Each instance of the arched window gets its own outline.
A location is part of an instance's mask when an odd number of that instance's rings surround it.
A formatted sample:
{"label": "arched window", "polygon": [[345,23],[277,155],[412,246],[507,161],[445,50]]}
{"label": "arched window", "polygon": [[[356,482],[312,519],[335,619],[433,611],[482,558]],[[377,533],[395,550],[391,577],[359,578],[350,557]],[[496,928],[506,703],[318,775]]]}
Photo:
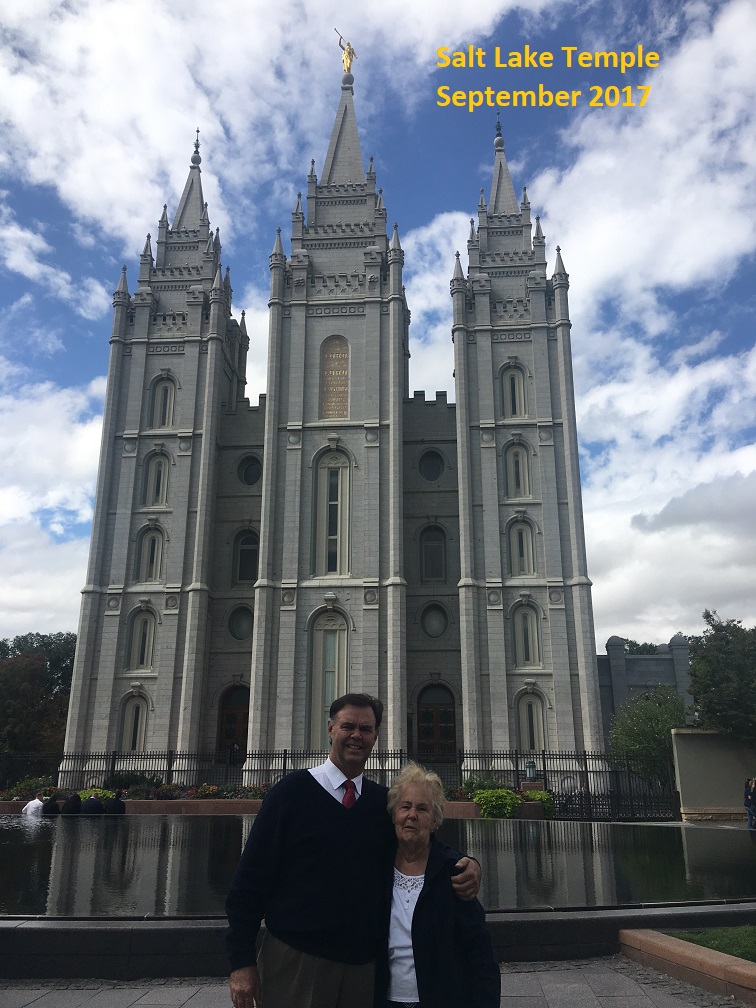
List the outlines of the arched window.
{"label": "arched window", "polygon": [[510,575],[515,577],[535,574],[535,565],[532,527],[527,522],[519,521],[512,524],[509,530],[509,543]]}
{"label": "arched window", "polygon": [[145,475],[144,498],[144,505],[148,507],[163,506],[167,503],[168,483],[168,458],[162,454],[154,454],[148,461]]}
{"label": "arched window", "polygon": [[172,379],[164,378],[155,383],[153,388],[151,424],[153,428],[168,428],[173,426],[174,422],[175,392],[175,385]]}
{"label": "arched window", "polygon": [[506,368],[502,373],[502,392],[503,412],[504,418],[518,418],[527,416],[527,407],[525,395],[525,384],[523,370],[515,364]]}
{"label": "arched window", "polygon": [[518,705],[518,722],[519,748],[523,751],[543,751],[546,747],[546,738],[543,700],[537,693],[525,692],[520,698]]}
{"label": "arched window", "polygon": [[312,626],[312,663],[310,681],[310,745],[315,748],[328,748],[327,724],[329,708],[333,700],[347,692],[347,625],[343,616],[333,611],[321,613]]}
{"label": "arched window", "polygon": [[234,581],[239,582],[249,582],[254,583],[258,577],[259,553],[259,537],[256,531],[252,530],[241,534],[237,537],[234,556]]}
{"label": "arched window", "polygon": [[327,452],[319,458],[317,473],[317,499],[315,540],[316,544],[315,574],[321,576],[330,574],[343,575],[349,573],[349,528],[350,476],[349,460],[342,452]]}
{"label": "arched window", "polygon": [[424,582],[446,580],[446,537],[444,531],[439,526],[429,526],[421,532],[420,541],[421,565],[421,577]]}
{"label": "arched window", "polygon": [[540,665],[540,646],[538,628],[538,618],[534,609],[527,605],[521,605],[516,608],[513,614],[515,665],[522,668]]}
{"label": "arched window", "polygon": [[135,696],[130,698],[124,706],[120,749],[124,752],[144,751],[148,708],[146,700],[141,696]]}
{"label": "arched window", "polygon": [[507,449],[505,458],[506,470],[506,483],[507,497],[513,499],[530,497],[529,455],[526,446],[519,444],[514,444]]}
{"label": "arched window", "polygon": [[139,543],[136,576],[137,582],[158,582],[162,580],[162,566],[163,536],[160,530],[151,527],[140,538]]}
{"label": "arched window", "polygon": [[132,619],[128,653],[128,668],[134,670],[152,668],[153,660],[155,629],[155,618],[151,612],[142,610]]}

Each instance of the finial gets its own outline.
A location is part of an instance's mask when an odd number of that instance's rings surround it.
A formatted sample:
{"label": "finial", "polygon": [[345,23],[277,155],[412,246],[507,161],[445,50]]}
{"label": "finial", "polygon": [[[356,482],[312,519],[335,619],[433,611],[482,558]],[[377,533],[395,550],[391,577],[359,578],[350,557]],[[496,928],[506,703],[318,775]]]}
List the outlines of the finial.
{"label": "finial", "polygon": [[194,144],[194,153],[191,158],[191,164],[198,167],[201,163],[201,157],[199,153],[200,144],[199,141],[199,135],[200,131],[198,127],[196,130],[196,138]]}
{"label": "finial", "polygon": [[500,117],[500,114],[497,110],[496,136],[495,137],[494,146],[495,150],[502,150],[503,152],[504,146]]}

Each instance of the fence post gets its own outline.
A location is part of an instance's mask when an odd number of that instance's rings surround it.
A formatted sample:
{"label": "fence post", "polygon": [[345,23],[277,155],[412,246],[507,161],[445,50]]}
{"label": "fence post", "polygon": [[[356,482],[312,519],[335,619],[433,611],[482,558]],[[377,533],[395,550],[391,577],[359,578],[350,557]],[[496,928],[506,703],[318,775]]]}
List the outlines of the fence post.
{"label": "fence post", "polygon": [[174,764],[175,751],[169,750],[167,753],[167,764],[166,783],[170,784],[173,783],[173,762]]}
{"label": "fence post", "polygon": [[114,749],[111,754],[110,767],[110,777],[114,776],[117,759],[118,752]]}

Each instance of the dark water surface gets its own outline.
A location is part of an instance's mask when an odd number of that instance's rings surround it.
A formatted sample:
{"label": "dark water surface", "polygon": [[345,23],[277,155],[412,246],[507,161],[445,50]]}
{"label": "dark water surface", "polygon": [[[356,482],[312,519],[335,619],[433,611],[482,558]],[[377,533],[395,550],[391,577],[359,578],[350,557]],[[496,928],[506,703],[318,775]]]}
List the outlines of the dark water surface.
{"label": "dark water surface", "polygon": [[[0,914],[76,917],[121,916],[222,916],[226,893],[253,816],[151,816],[117,818],[44,820],[28,824],[19,816],[0,816]],[[462,820],[446,822],[440,832],[442,840],[477,857],[483,868],[482,902],[487,909],[599,906],[756,898],[756,837],[743,829],[680,824],[651,825],[598,823]]]}

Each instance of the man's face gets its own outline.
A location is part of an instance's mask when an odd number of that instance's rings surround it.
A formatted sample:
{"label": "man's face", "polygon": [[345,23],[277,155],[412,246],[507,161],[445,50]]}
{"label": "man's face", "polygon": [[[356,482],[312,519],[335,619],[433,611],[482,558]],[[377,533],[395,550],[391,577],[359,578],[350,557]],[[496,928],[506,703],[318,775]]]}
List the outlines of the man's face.
{"label": "man's face", "polygon": [[328,731],[331,742],[330,760],[350,779],[359,776],[364,770],[365,764],[374,746],[378,735],[374,711],[369,707],[364,708],[348,705],[340,710],[333,719],[328,721]]}

